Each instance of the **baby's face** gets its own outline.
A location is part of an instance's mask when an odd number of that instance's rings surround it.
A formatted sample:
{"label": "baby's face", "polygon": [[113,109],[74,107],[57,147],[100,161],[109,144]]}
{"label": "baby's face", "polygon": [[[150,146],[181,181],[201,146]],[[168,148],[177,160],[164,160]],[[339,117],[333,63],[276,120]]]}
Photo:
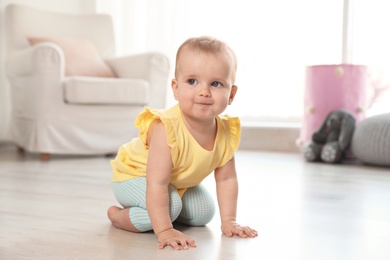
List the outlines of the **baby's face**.
{"label": "baby's face", "polygon": [[229,103],[229,99],[233,99],[237,89],[234,85],[235,71],[234,62],[231,56],[223,53],[213,54],[184,49],[181,54],[177,62],[176,73],[176,77],[172,82],[172,86],[176,100],[178,101],[182,110],[186,115],[199,119],[212,119],[223,112]]}

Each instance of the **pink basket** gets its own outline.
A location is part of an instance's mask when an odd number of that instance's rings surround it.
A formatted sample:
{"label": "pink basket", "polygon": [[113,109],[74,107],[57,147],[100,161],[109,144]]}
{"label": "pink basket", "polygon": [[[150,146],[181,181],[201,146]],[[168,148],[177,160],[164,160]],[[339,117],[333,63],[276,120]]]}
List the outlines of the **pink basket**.
{"label": "pink basket", "polygon": [[329,112],[342,109],[347,111],[354,115],[357,124],[364,119],[367,100],[366,98],[369,85],[369,78],[366,66],[360,65],[341,64],[339,65],[324,65],[308,66],[306,73],[306,80],[304,106],[304,113],[303,122],[298,143],[301,146],[310,141],[313,133],[319,129]]}

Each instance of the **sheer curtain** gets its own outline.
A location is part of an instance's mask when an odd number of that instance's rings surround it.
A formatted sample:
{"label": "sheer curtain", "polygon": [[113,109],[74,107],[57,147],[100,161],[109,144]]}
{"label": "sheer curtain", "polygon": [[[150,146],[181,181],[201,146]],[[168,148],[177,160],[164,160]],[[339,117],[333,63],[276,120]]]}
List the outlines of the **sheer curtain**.
{"label": "sheer curtain", "polygon": [[[239,90],[233,105],[229,107],[227,113],[240,116],[243,122],[300,122],[303,112],[303,95],[306,66],[321,64],[338,64],[342,62],[343,30],[343,0],[297,0],[293,1],[287,0],[270,1],[266,0],[202,0],[194,1],[172,0],[126,0],[108,1],[100,0],[100,11],[109,11],[113,14],[117,28],[117,35],[121,54],[154,50],[163,52],[170,57],[173,65],[177,48],[188,37],[204,35],[213,35],[227,42],[236,52],[238,59],[237,83]],[[353,48],[353,58],[350,62],[367,65],[383,63],[389,63],[382,54],[390,55],[389,46],[390,37],[383,41],[383,26],[390,23],[390,19],[386,14],[386,0],[357,0],[352,11],[354,15],[352,44]],[[168,101],[171,105],[174,101],[169,97]],[[377,30],[373,33],[373,26]]]}
{"label": "sheer curtain", "polygon": [[351,52],[352,62],[361,64],[365,64],[369,66],[371,79],[371,86],[369,90],[370,101],[372,106],[367,110],[367,116],[390,112],[390,36],[388,32],[388,26],[390,23],[389,9],[390,11],[390,2],[386,0],[354,0],[352,7],[353,18],[352,19],[352,48]]}

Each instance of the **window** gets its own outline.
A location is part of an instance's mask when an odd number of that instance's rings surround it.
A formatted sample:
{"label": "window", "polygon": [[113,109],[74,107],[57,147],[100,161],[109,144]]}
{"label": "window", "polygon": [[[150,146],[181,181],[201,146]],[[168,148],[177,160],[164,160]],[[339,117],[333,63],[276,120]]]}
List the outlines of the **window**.
{"label": "window", "polygon": [[200,0],[198,1],[177,1],[174,31],[177,38],[185,39],[191,36],[209,34],[226,41],[236,52],[238,59],[237,84],[239,88],[234,104],[228,108],[227,113],[240,116],[243,121],[298,121],[303,114],[303,94],[306,66],[316,64],[332,64],[341,62],[342,18],[342,2],[338,0],[314,1],[308,0],[284,1],[252,1]]}
{"label": "window", "polygon": [[[339,64],[343,62],[343,25],[344,3],[349,3],[351,18],[350,28],[351,36],[347,51],[351,54],[346,62],[366,65],[370,68],[373,82],[380,82],[380,86],[386,86],[390,65],[390,37],[386,36],[385,25],[390,24],[390,17],[386,13],[390,6],[387,0],[297,0],[293,1],[287,0],[270,1],[260,0],[204,0],[192,1],[170,0],[162,1],[156,0],[138,1],[117,0],[112,12],[117,28],[117,36],[120,43],[122,54],[155,50],[165,53],[171,58],[173,68],[177,48],[188,37],[204,35],[213,35],[227,42],[236,52],[238,59],[237,83],[239,90],[233,105],[226,110],[228,114],[240,116],[243,122],[300,122],[302,118],[306,66],[324,64]],[[384,90],[367,115],[386,111],[385,100],[390,101],[390,96],[386,100]],[[114,5],[101,0],[100,5]],[[174,103],[173,97],[169,97],[170,105]],[[105,6],[102,10],[108,10]]]}
{"label": "window", "polygon": [[383,113],[388,113],[390,109],[389,105],[390,101],[390,35],[388,35],[388,26],[390,23],[390,16],[387,14],[390,7],[390,2],[385,0],[354,0],[352,7],[352,24],[351,55],[353,63],[364,64],[368,65],[369,69],[371,84],[369,94],[369,102],[373,104],[366,113],[367,116]]}

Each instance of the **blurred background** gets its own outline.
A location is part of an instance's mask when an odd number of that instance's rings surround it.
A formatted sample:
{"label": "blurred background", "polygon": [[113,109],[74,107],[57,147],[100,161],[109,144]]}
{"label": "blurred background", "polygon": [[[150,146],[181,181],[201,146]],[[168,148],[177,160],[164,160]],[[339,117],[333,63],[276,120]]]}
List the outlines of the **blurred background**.
{"label": "blurred background", "polygon": [[[240,116],[244,125],[259,126],[267,125],[300,127],[302,121],[306,66],[321,64],[338,64],[345,63],[368,65],[370,81],[375,87],[367,89],[367,106],[365,112],[367,116],[388,112],[390,108],[390,95],[386,88],[389,83],[390,67],[390,38],[386,29],[390,21],[388,13],[390,2],[385,0],[294,0],[267,1],[263,0],[199,0],[195,1],[179,0],[51,0],[0,0],[1,18],[5,6],[11,3],[25,4],[39,9],[70,13],[105,13],[113,16],[118,55],[134,54],[150,51],[162,52],[169,57],[173,69],[176,50],[183,41],[189,37],[204,35],[212,35],[226,41],[236,52],[238,59],[237,83],[239,91],[233,106],[229,107],[227,113]],[[1,45],[0,60],[0,141],[7,140],[7,133],[10,108],[9,88],[4,71],[4,23],[1,19],[0,36]],[[174,102],[168,89],[167,106],[171,106]]]}

